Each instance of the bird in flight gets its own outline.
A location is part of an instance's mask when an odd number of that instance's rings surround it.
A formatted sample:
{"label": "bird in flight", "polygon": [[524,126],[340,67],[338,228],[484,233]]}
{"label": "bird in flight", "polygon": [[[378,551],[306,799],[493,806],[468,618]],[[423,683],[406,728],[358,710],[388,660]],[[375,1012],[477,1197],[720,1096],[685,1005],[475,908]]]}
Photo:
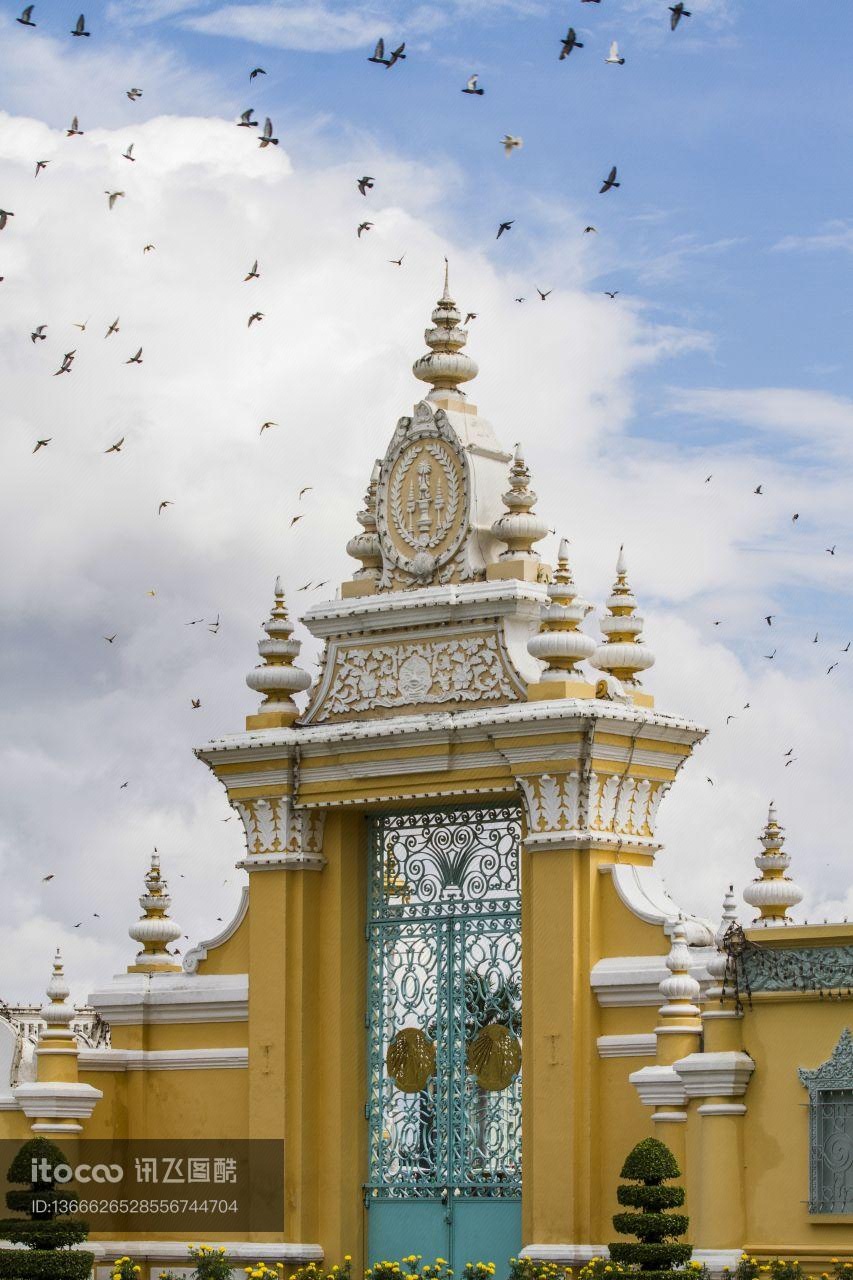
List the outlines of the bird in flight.
{"label": "bird in flight", "polygon": [[109,326],[104,336],[106,338],[119,331],[119,321],[120,317],[117,317]]}
{"label": "bird in flight", "polygon": [[763,496],[763,485],[759,484],[753,491],[754,495],[758,495]]}
{"label": "bird in flight", "polygon": [[509,231],[513,225],[514,220],[511,220],[500,223],[496,238],[499,240],[503,233]]}
{"label": "bird in flight", "polygon": [[88,37],[92,34],[85,29],[85,18],[83,14],[80,14],[75,25],[75,27],[70,34],[76,37]]}
{"label": "bird in flight", "polygon": [[400,267],[402,266],[403,260],[405,256],[405,252],[399,259],[393,260],[388,260],[389,264],[396,265]]}
{"label": "bird in flight", "polygon": [[771,654],[763,656],[768,660],[774,660],[777,650],[775,647]]}
{"label": "bird in flight", "polygon": [[843,653],[848,653],[851,647],[851,643],[849,640],[846,645],[841,651]]}
{"label": "bird in flight", "polygon": [[36,163],[35,172],[34,176],[37,178],[40,172],[45,169],[50,162],[43,160],[37,160]]}
{"label": "bird in flight", "polygon": [[76,350],[64,354],[60,368],[55,372],[53,376],[58,376],[65,373],[70,373],[72,364],[76,354]]}
{"label": "bird in flight", "polygon": [[772,620],[777,615],[766,615],[764,620],[765,620],[768,626],[772,626]]}
{"label": "bird in flight", "polygon": [[128,782],[126,781],[121,784],[119,789],[124,789],[128,787]]}
{"label": "bird in flight", "polygon": [[298,493],[298,500],[301,500],[304,495],[309,492],[313,490],[313,486],[303,486]]}
{"label": "bird in flight", "polygon": [[298,514],[300,515],[293,516],[290,521],[290,527],[292,527],[299,521],[304,518],[304,514]]}
{"label": "bird in flight", "polygon": [[836,543],[830,548],[826,548],[826,553],[834,557],[836,553]]}
{"label": "bird in flight", "polygon": [[208,623],[208,628],[211,633],[216,634],[220,627],[220,616],[218,613],[216,620],[212,623]]}
{"label": "bird in flight", "polygon": [[134,163],[137,158],[132,155],[134,143],[128,145],[126,152],[122,153],[123,157],[124,158]]}
{"label": "bird in flight", "polygon": [[83,136],[84,131],[79,129],[79,123],[78,118],[76,115],[72,120],[70,128],[66,130],[66,137],[79,136]]}
{"label": "bird in flight", "polygon": [[539,295],[540,299],[544,302],[553,290],[543,291],[537,287],[537,292]]}
{"label": "bird in flight", "polygon": [[574,48],[584,48],[583,43],[577,40],[576,32],[573,27],[569,27],[566,37],[561,42],[561,49],[558,60],[562,60],[569,56]]}
{"label": "bird in flight", "polygon": [[125,363],[129,364],[132,363],[140,364],[143,362],[142,355],[143,349],[141,346],[136,353],[132,357],[128,359]]}
{"label": "bird in flight", "polygon": [[616,291],[604,291],[606,296],[608,296],[611,300],[615,299],[619,292],[618,290]]}
{"label": "bird in flight", "polygon": [[366,221],[359,224],[357,230],[357,234],[358,238],[361,238],[363,232],[370,230],[374,224],[368,221]]}
{"label": "bird in flight", "polygon": [[726,724],[727,726],[730,722],[730,721],[736,718],[737,718],[735,714],[729,714],[726,718]]}
{"label": "bird in flight", "polygon": [[147,253],[155,249],[155,245],[150,243],[143,246],[143,253]]}
{"label": "bird in flight", "polygon": [[33,343],[34,343],[38,340],[46,340],[47,334],[43,331],[47,328],[46,324],[39,324],[30,336]]}
{"label": "bird in flight", "polygon": [[117,633],[115,633],[111,636],[104,636],[103,638],[107,643],[112,644],[117,637]]}
{"label": "bird in flight", "polygon": [[85,332],[88,322],[88,317],[86,322],[72,322],[73,326],[81,330],[81,332]]}
{"label": "bird in flight", "polygon": [[406,56],[405,51],[405,41],[399,47],[393,50],[389,58],[385,61],[386,69],[390,69],[398,60],[405,60]]}
{"label": "bird in flight", "polygon": [[117,199],[126,195],[123,191],[117,191],[113,192],[105,191],[108,197],[109,210],[113,209]]}
{"label": "bird in flight", "polygon": [[138,88],[132,88],[126,91],[126,95],[130,101],[135,101],[141,98],[143,91]]}
{"label": "bird in flight", "polygon": [[795,522],[799,519],[799,513],[794,513],[791,518],[793,524]]}
{"label": "bird in flight", "polygon": [[264,128],[262,134],[259,138],[259,144],[261,148],[265,148],[270,145],[279,145],[279,139],[273,136],[273,125],[271,120],[268,116],[265,120]]}
{"label": "bird in flight", "polygon": [[256,67],[249,73],[249,77],[250,81],[254,80],[258,75],[267,75],[266,71],[261,67]]}
{"label": "bird in flight", "polygon": [[608,175],[604,180],[599,192],[600,194],[608,191],[612,188],[622,185],[616,180],[617,168],[614,164],[611,169]]}
{"label": "bird in flight", "polygon": [[469,322],[478,318],[478,313],[467,313],[463,322],[466,326]]}
{"label": "bird in flight", "polygon": [[250,119],[254,111],[252,107],[242,113],[238,122],[238,127],[258,127],[260,122]]}
{"label": "bird in flight", "polygon": [[55,878],[55,873],[50,873],[42,877],[42,882],[47,882]]}
{"label": "bird in flight", "polygon": [[828,667],[826,674],[829,675],[838,665],[837,661],[832,664]]}
{"label": "bird in flight", "polygon": [[34,5],[30,5],[23,9],[22,15],[15,20],[22,25],[33,27],[38,25],[30,19],[34,9]]}
{"label": "bird in flight", "polygon": [[164,500],[159,503],[158,508],[157,515],[161,514],[164,509],[174,504],[171,500]]}
{"label": "bird in flight", "polygon": [[499,141],[504,148],[505,155],[509,156],[513,150],[523,147],[523,139],[520,137],[507,134]]}
{"label": "bird in flight", "polygon": [[623,65],[625,61],[624,56],[620,56],[618,50],[618,45],[617,41],[612,41],[610,47],[609,54],[604,60],[607,64]]}
{"label": "bird in flight", "polygon": [[473,73],[469,78],[464,89],[461,92],[469,95],[484,96],[484,89],[478,87],[478,75]]}
{"label": "bird in flight", "polygon": [[514,301],[517,303],[523,303],[526,299],[522,296],[517,296],[519,297],[515,297]]}
{"label": "bird in flight", "polygon": [[42,439],[38,439],[34,448],[32,452],[34,453],[47,446],[53,438],[44,438]]}
{"label": "bird in flight", "polygon": [[786,757],[791,757],[793,753],[794,748],[790,748],[792,749],[788,749],[784,754],[783,752],[783,758]]}
{"label": "bird in flight", "polygon": [[122,437],[103,452],[105,453],[120,452],[126,437]]}
{"label": "bird in flight", "polygon": [[386,65],[386,60],[384,54],[384,38],[378,38],[373,54],[367,58],[369,62]]}
{"label": "bird in flight", "polygon": [[266,421],[261,425],[259,434],[261,434],[267,429],[274,427],[278,425],[276,422],[270,421]]}
{"label": "bird in flight", "polygon": [[690,11],[686,9],[683,0],[678,0],[678,3],[669,7],[671,15],[670,23],[672,32],[676,29],[682,17],[688,17],[692,16]]}
{"label": "bird in flight", "polygon": [[191,705],[192,709],[199,709],[201,706],[201,700],[193,698],[191,700]]}
{"label": "bird in flight", "polygon": [[264,313],[257,311],[250,315],[248,320],[247,327],[251,327],[253,322],[261,322],[264,317]]}
{"label": "bird in flight", "polygon": [[259,278],[258,260],[255,260],[249,272],[245,277],[244,282]]}
{"label": "bird in flight", "polygon": [[584,234],[593,233],[597,233],[597,228],[591,225],[589,225],[584,228]]}
{"label": "bird in flight", "polygon": [[357,187],[360,193],[364,196],[366,196],[367,190],[372,189],[375,182],[374,178],[368,175],[365,175],[357,180]]}

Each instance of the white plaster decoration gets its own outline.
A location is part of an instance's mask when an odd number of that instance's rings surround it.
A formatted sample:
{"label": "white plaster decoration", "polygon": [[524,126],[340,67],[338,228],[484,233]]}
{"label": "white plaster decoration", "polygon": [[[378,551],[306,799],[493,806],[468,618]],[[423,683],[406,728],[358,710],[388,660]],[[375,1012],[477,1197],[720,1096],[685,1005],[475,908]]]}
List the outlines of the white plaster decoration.
{"label": "white plaster decoration", "polygon": [[720,1250],[694,1248],[692,1258],[708,1268],[713,1280],[721,1280],[725,1272],[734,1273],[743,1251],[741,1248]]}
{"label": "white plaster decoration", "polygon": [[713,923],[704,919],[683,913],[666,888],[660,874],[654,866],[638,866],[627,864],[610,864],[599,867],[600,873],[610,875],[620,901],[635,915],[646,922],[660,926],[669,937],[681,916],[686,931],[688,944],[692,947],[709,947],[714,941]]}
{"label": "white plaster decoration", "polygon": [[362,645],[336,648],[331,684],[318,720],[383,708],[391,709],[407,705],[460,703],[510,699],[518,695],[510,682],[497,635],[475,634],[443,639],[436,637],[417,642],[380,645]]}
{"label": "white plaster decoration", "polygon": [[288,796],[276,796],[231,801],[244,823],[248,851],[251,856],[248,863],[238,864],[248,866],[254,856],[276,854],[301,866],[324,866],[322,851],[325,811],[316,809],[296,808]]}
{"label": "white plaster decoration", "polygon": [[528,842],[541,843],[559,839],[562,833],[578,829],[581,821],[579,810],[580,782],[580,772],[574,771],[570,773],[518,776],[517,781],[526,802]]}
{"label": "white plaster decoration", "polygon": [[[660,1003],[659,983],[669,975],[662,956],[627,956],[606,958],[593,965],[589,982],[601,1007],[658,1007]],[[710,981],[707,964],[713,954],[713,948],[690,948],[690,972],[699,982],[702,989],[706,989]]]}
{"label": "white plaster decoration", "polygon": [[248,1020],[248,974],[212,975],[177,972],[152,975],[134,973],[117,975],[108,986],[93,993],[88,1002],[110,1025],[134,1025],[146,1023],[242,1022]]}
{"label": "white plaster decoration", "polygon": [[248,910],[249,892],[248,886],[244,885],[241,890],[240,900],[235,915],[223,929],[211,939],[204,940],[194,945],[185,955],[183,959],[183,969],[185,973],[192,974],[197,972],[199,964],[207,958],[209,951],[217,948],[233,936],[244,919]]}
{"label": "white plaster decoration", "polygon": [[608,1245],[556,1243],[552,1244],[531,1244],[522,1248],[519,1257],[528,1258],[535,1262],[554,1262],[562,1266],[582,1266],[596,1257],[609,1257]]}
{"label": "white plaster decoration", "polygon": [[102,1091],[84,1083],[52,1081],[36,1082],[18,1085],[14,1090],[14,1095],[19,1107],[28,1118],[49,1117],[57,1122],[68,1121],[59,1128],[49,1129],[41,1125],[32,1127],[41,1132],[55,1132],[78,1131],[83,1127],[72,1122],[90,1117],[97,1103],[103,1096]]}
{"label": "white plaster decoration", "polygon": [[691,1054],[674,1063],[674,1068],[681,1080],[688,1097],[739,1097],[745,1094],[756,1064],[748,1054],[738,1051],[700,1052]]}
{"label": "white plaster decoration", "polygon": [[597,1048],[600,1058],[651,1057],[656,1056],[657,1039],[655,1033],[631,1033],[627,1034],[600,1035],[597,1039]]}
{"label": "white plaster decoration", "polygon": [[[602,838],[610,844],[629,843],[654,848],[654,822],[649,817],[650,806],[661,785],[644,778],[633,777],[624,773],[602,774],[591,770],[584,781],[579,770],[567,772],[519,775],[517,779],[526,803],[527,812],[528,844],[533,846],[564,842],[569,833],[578,840]],[[701,936],[710,940],[713,933],[709,930]]]}
{"label": "white plaster decoration", "polygon": [[79,1065],[82,1070],[93,1072],[103,1071],[114,1072],[165,1070],[203,1070],[246,1069],[248,1065],[248,1048],[229,1047],[221,1048],[177,1049],[171,1050],[126,1050],[114,1049],[80,1050]]}
{"label": "white plaster decoration", "polygon": [[705,1116],[714,1115],[729,1115],[740,1116],[746,1114],[747,1108],[745,1104],[725,1103],[708,1103],[698,1106],[698,1114]]}
{"label": "white plaster decoration", "polygon": [[642,1068],[630,1074],[629,1081],[636,1089],[642,1102],[646,1105],[655,1107],[680,1106],[687,1102],[687,1093],[679,1076],[672,1066],[658,1064]]}
{"label": "white plaster decoration", "polygon": [[[224,1246],[228,1258],[236,1262],[255,1263],[260,1255],[268,1262],[297,1263],[301,1262],[322,1261],[324,1256],[322,1247],[315,1243],[294,1243],[266,1242],[260,1247],[258,1242],[225,1240],[220,1242],[206,1241],[215,1251]],[[97,1258],[107,1257],[111,1259],[125,1255],[137,1260],[154,1262],[164,1262],[187,1256],[187,1240],[148,1240],[100,1241],[89,1239],[82,1247],[95,1254]]]}

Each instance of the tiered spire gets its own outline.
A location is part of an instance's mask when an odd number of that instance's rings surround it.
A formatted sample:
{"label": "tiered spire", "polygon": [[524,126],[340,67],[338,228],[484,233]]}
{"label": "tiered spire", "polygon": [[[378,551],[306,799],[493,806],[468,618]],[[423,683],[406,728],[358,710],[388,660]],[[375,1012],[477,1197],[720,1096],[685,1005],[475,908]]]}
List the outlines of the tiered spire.
{"label": "tiered spire", "polygon": [[257,667],[246,676],[246,683],[250,688],[265,695],[259,712],[246,718],[246,729],[289,726],[296,720],[299,710],[291,695],[309,688],[311,681],[311,675],[293,664],[301,649],[301,643],[291,638],[294,627],[288,616],[281,579],[277,577],[274,589],[274,602],[269,619],[262,625],[267,637],[258,643],[258,650],[264,664]]}
{"label": "tiered spire", "polygon": [[546,665],[538,684],[528,687],[528,698],[590,695],[592,688],[575,669],[578,663],[589,658],[596,649],[596,641],[579,630],[580,624],[592,606],[578,597],[568,560],[568,540],[562,539],[559,546],[557,564],[553,579],[547,588],[550,603],[542,612],[539,631],[531,637],[527,644],[528,652],[534,657],[545,661]]}
{"label": "tiered spire", "polygon": [[145,876],[145,890],[138,900],[144,916],[127,930],[131,938],[142,944],[134,964],[128,966],[128,972],[158,973],[180,971],[181,965],[176,956],[168,951],[168,944],[181,936],[181,926],[168,917],[168,911],[171,905],[171,899],[167,891],[167,884],[161,873],[158,852],[152,854],[150,867]]}
{"label": "tiered spire", "polygon": [[730,884],[724,898],[722,918],[714,938],[716,949],[715,953],[707,963],[707,968],[712,980],[712,985],[708,988],[707,995],[709,999],[721,999],[726,988],[726,977],[729,965],[729,957],[723,949],[723,942],[732,924],[737,923],[737,904],[733,888]]}
{"label": "tiered spire", "polygon": [[659,992],[665,999],[658,1012],[664,1023],[657,1029],[658,1033],[694,1032],[700,1029],[698,1021],[700,1012],[698,1005],[701,991],[700,984],[690,973],[690,956],[687,940],[686,926],[680,918],[673,927],[671,948],[665,962],[671,976],[663,979],[659,985]]}
{"label": "tiered spire", "polygon": [[431,352],[418,358],[413,365],[413,373],[419,379],[431,385],[427,399],[433,400],[449,396],[465,400],[465,393],[459,389],[459,384],[469,381],[477,375],[478,367],[474,360],[462,351],[467,341],[467,330],[460,328],[461,314],[449,291],[449,268],[445,259],[445,276],[443,293],[432,315],[433,326],[425,331],[425,341]]}
{"label": "tiered spire", "polygon": [[539,554],[533,548],[533,544],[543,538],[548,532],[548,525],[532,510],[537,500],[537,494],[529,487],[531,477],[519,442],[515,447],[514,456],[509,476],[510,487],[501,497],[507,512],[494,521],[490,529],[496,539],[507,544],[507,550],[500,554],[499,561],[539,561]]}
{"label": "tiered spire", "polygon": [[46,989],[48,1000],[39,1012],[46,1025],[39,1034],[39,1047],[76,1052],[76,1040],[69,1027],[75,1015],[74,1007],[67,1000],[70,990],[65,975],[60,949],[57,948],[53,963],[52,973]]}
{"label": "tiered spire", "polygon": [[[636,674],[650,668],[655,662],[654,654],[640,641],[644,619],[636,613],[637,601],[628,582],[624,548],[620,546],[612,592],[606,603],[609,613],[602,617],[600,625],[606,641],[597,647],[591,659],[592,665],[612,675],[633,692],[641,687]],[[648,695],[635,695],[635,701],[652,704]]]}
{"label": "tiered spire", "polygon": [[748,904],[758,909],[759,915],[754,919],[753,924],[770,927],[793,923],[787,915],[788,908],[796,905],[803,899],[803,892],[795,882],[785,875],[790,862],[790,855],[782,850],[785,840],[784,829],[778,822],[774,805],[771,800],[767,823],[759,839],[763,847],[763,852],[755,857],[755,864],[761,872],[761,876],[753,880],[744,891],[743,897]]}
{"label": "tiered spire", "polygon": [[352,558],[362,561],[362,566],[353,576],[352,581],[359,583],[359,593],[370,594],[381,576],[382,560],[381,548],[377,525],[377,493],[381,464],[378,459],[374,464],[364,502],[364,508],[357,513],[356,518],[363,530],[350,539],[346,547],[347,552]]}

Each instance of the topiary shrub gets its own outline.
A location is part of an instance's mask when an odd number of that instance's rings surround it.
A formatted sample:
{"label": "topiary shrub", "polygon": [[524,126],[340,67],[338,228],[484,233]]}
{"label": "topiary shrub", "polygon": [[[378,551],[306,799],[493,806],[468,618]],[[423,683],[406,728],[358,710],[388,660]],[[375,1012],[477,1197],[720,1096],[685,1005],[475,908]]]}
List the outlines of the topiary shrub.
{"label": "topiary shrub", "polygon": [[48,1171],[67,1162],[62,1150],[41,1136],[23,1143],[8,1169],[7,1180],[15,1186],[6,1193],[6,1206],[14,1212],[25,1213],[28,1217],[0,1220],[0,1238],[26,1247],[22,1249],[0,1249],[0,1279],[28,1280],[38,1277],[54,1280],[83,1280],[91,1273],[95,1254],[70,1248],[88,1238],[89,1227],[83,1220],[57,1216],[57,1199],[73,1198],[74,1192],[66,1183],[58,1192],[51,1176],[33,1178],[33,1163],[38,1162],[40,1172],[46,1163]]}
{"label": "topiary shrub", "polygon": [[685,1196],[683,1187],[663,1185],[681,1174],[672,1152],[657,1139],[649,1138],[642,1141],[630,1152],[621,1170],[621,1176],[631,1180],[634,1185],[621,1184],[617,1189],[617,1200],[622,1205],[630,1206],[630,1211],[614,1214],[613,1225],[618,1233],[637,1237],[633,1243],[617,1242],[609,1246],[610,1256],[615,1262],[637,1267],[647,1280],[666,1280],[674,1274],[674,1267],[685,1265],[691,1257],[692,1246],[675,1241],[687,1231],[689,1220],[686,1214],[667,1212],[683,1205]]}

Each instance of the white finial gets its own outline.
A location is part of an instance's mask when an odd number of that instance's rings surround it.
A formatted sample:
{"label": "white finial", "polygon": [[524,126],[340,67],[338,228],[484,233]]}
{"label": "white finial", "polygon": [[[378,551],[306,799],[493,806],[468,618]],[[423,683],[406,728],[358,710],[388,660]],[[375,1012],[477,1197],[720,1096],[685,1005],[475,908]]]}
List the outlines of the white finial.
{"label": "white finial", "polygon": [[560,540],[558,551],[558,562],[561,560],[568,561],[569,553],[569,540],[564,537]]}
{"label": "white finial", "polygon": [[619,552],[617,560],[616,571],[617,575],[623,575],[627,573],[627,565],[624,553],[624,544],[620,544]]}
{"label": "white finial", "polygon": [[418,358],[413,365],[413,373],[419,380],[432,384],[427,398],[431,400],[450,394],[456,398],[465,399],[465,393],[459,389],[459,384],[469,381],[478,374],[478,365],[462,350],[467,340],[467,331],[459,326],[462,316],[449,292],[449,267],[445,258],[445,270],[444,291],[432,314],[433,326],[425,331],[425,341],[430,349],[429,353]]}
{"label": "white finial", "polygon": [[723,910],[720,924],[715,934],[715,940],[716,951],[707,964],[708,971],[714,981],[708,992],[708,996],[721,996],[723,989],[723,985],[729,964],[729,956],[723,949],[723,944],[730,928],[737,920],[737,904],[734,892],[733,885],[730,884],[723,900]]}
{"label": "white finial", "polygon": [[258,650],[263,662],[246,676],[246,683],[250,688],[265,695],[258,714],[247,718],[247,728],[288,726],[296,720],[299,710],[292,695],[311,686],[311,676],[293,663],[301,648],[301,643],[291,638],[294,627],[288,616],[281,581],[277,577],[275,587],[275,601],[268,620],[262,625],[267,637],[258,642]]}
{"label": "white finial", "polygon": [[531,476],[524,459],[520,441],[515,447],[514,456],[509,475],[510,487],[502,496],[502,502],[508,510],[493,522],[491,531],[495,538],[507,545],[507,550],[499,554],[498,560],[540,560],[539,553],[533,549],[533,544],[543,538],[548,532],[548,525],[532,510],[537,500],[537,495],[529,486]]}
{"label": "white finial", "polygon": [[354,573],[354,580],[364,580],[365,584],[379,582],[382,570],[382,552],[377,523],[377,501],[378,485],[382,462],[378,459],[374,464],[364,502],[363,509],[358,512],[356,518],[362,529],[348,541],[346,548],[348,554],[361,562],[361,568]]}
{"label": "white finial", "polygon": [[539,682],[577,678],[580,674],[575,671],[577,663],[589,658],[596,648],[595,641],[577,628],[592,607],[579,598],[570,569],[568,556],[569,542],[564,537],[559,544],[557,565],[552,582],[547,587],[550,605],[542,612],[539,631],[531,637],[527,644],[528,651],[532,656],[545,661],[546,665]]}
{"label": "white finial", "polygon": [[664,1001],[659,1011],[663,1018],[697,1018],[700,1012],[697,1003],[700,997],[701,990],[699,982],[690,975],[690,954],[687,942],[687,932],[683,919],[679,918],[673,927],[671,938],[671,948],[665,962],[670,972],[670,976],[662,980],[658,987]]}
{"label": "white finial", "polygon": [[283,597],[284,593],[282,584],[280,576],[277,576],[275,581],[274,588],[274,595],[277,597]]}
{"label": "white finial", "polygon": [[65,975],[60,949],[57,947],[52,967],[52,973],[46,988],[47,1001],[39,1012],[47,1027],[40,1033],[40,1040],[65,1040],[70,1034],[69,1028],[75,1012],[73,1006],[67,1002],[70,991]]}
{"label": "white finial", "polygon": [[758,909],[759,915],[753,920],[753,924],[770,927],[793,923],[787,914],[788,908],[795,906],[803,899],[803,892],[798,885],[785,874],[790,863],[790,855],[782,849],[785,842],[784,828],[778,823],[774,802],[770,802],[767,824],[759,839],[764,851],[755,857],[755,865],[761,872],[761,876],[753,880],[744,891],[743,897],[748,904]]}
{"label": "white finial", "polygon": [[168,951],[168,944],[180,938],[182,931],[180,925],[167,915],[172,902],[167,890],[167,884],[161,873],[159,855],[156,850],[151,854],[150,866],[145,876],[145,890],[138,900],[144,915],[128,929],[129,937],[142,944],[134,964],[128,967],[128,972],[174,972],[182,969],[177,957]]}
{"label": "white finial", "polygon": [[611,594],[606,603],[609,611],[601,620],[601,628],[606,641],[597,647],[590,661],[596,668],[608,672],[629,688],[638,688],[640,683],[636,675],[654,665],[655,655],[640,641],[644,619],[636,613],[637,601],[628,583],[624,546],[620,546],[616,569],[616,577]]}

